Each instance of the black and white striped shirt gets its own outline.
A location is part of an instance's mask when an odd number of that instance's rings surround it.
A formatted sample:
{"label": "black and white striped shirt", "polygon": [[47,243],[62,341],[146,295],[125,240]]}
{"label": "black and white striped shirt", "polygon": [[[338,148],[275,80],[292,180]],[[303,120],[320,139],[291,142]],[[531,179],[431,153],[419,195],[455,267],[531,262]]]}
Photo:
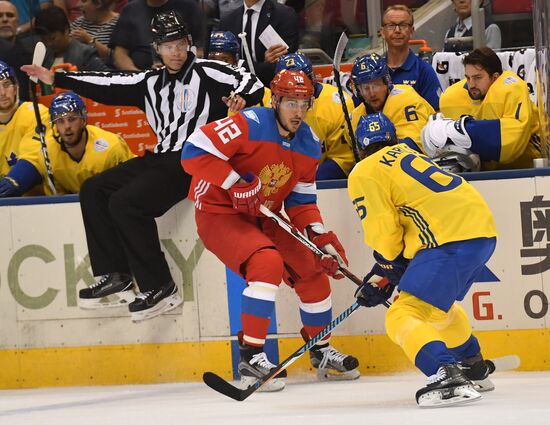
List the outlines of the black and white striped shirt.
{"label": "black and white striped shirt", "polygon": [[117,14],[113,19],[103,24],[95,24],[89,21],[82,16],[78,18],[73,22],[71,24],[71,32],[75,29],[80,28],[84,29],[89,35],[97,41],[107,46],[109,45],[110,39],[115,27],[118,21],[119,17]]}
{"label": "black and white striped shirt", "polygon": [[135,106],[144,111],[151,127],[157,136],[158,141],[154,153],[162,153],[182,150],[183,144],[194,130],[207,123],[227,116],[228,109],[221,99],[232,91],[244,98],[248,106],[259,103],[263,95],[263,85],[256,77],[245,70],[236,68],[219,61],[198,59],[189,51],[187,61],[178,73],[170,74],[164,68],[157,70],[149,70],[141,72],[83,72],[55,73],[55,86],[72,90],[97,102],[112,105]]}

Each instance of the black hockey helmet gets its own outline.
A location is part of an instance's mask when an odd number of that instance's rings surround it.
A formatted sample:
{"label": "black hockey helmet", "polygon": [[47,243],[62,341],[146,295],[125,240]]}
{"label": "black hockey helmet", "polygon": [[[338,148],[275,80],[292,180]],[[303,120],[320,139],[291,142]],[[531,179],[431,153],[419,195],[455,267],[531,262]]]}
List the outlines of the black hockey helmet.
{"label": "black hockey helmet", "polygon": [[182,17],[178,12],[171,10],[172,11],[163,12],[156,15],[152,18],[151,25],[151,29],[153,41],[158,44],[179,39],[187,39],[187,40],[191,46],[191,37],[188,29]]}

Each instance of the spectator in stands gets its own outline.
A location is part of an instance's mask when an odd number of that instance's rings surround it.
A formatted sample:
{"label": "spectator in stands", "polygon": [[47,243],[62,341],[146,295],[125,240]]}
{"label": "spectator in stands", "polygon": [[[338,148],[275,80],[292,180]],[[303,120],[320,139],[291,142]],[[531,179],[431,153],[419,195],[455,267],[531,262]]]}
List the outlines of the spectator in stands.
{"label": "spectator in stands", "polygon": [[[36,120],[32,104],[28,102],[19,104],[18,93],[18,84],[14,68],[0,60],[0,177],[5,176],[17,161],[19,155],[21,139],[30,137],[34,134],[36,126]],[[42,121],[47,123],[47,109],[43,106],[39,104],[39,109]]]}
{"label": "spectator in stands", "polygon": [[52,6],[52,0],[10,0],[16,6],[18,13],[19,21],[19,25],[17,29],[17,34],[22,34],[30,31],[31,27],[32,18],[35,17],[38,12]]}
{"label": "spectator in stands", "polygon": [[[321,157],[316,174],[316,180],[345,179],[355,164],[351,145],[347,143],[343,133],[347,131],[341,102],[336,87],[330,85],[317,82],[313,70],[312,64],[308,57],[300,53],[293,53],[281,57],[276,64],[276,73],[284,69],[302,71],[307,75],[314,87],[314,99],[312,107],[307,111],[304,120],[312,129],[321,142]],[[348,111],[352,111],[353,105],[351,98],[344,93]]]}
{"label": "spectator in stands", "polygon": [[443,94],[440,101],[442,115],[430,120],[422,133],[423,142],[426,153],[431,156],[437,156],[448,144],[470,150],[480,156],[483,169],[488,170],[498,168],[532,168],[532,159],[542,157],[539,118],[537,108],[530,99],[527,84],[516,74],[510,71],[503,71],[501,62],[496,53],[486,46],[475,50],[465,57],[464,62],[466,78],[450,86]]}
{"label": "spectator in stands", "polygon": [[[352,111],[351,116],[352,128],[355,134],[360,117],[375,112],[383,112],[395,126],[398,138],[414,150],[421,151],[422,146],[420,134],[430,115],[434,114],[434,110],[429,103],[414,90],[410,85],[402,84],[393,84],[390,77],[388,67],[385,59],[376,54],[372,54],[359,57],[354,62],[351,77],[357,97],[361,98],[362,103]],[[351,144],[348,133],[344,132],[347,141]]]}
{"label": "spectator in stands", "polygon": [[[98,127],[87,124],[86,107],[81,97],[72,92],[63,92],[55,97],[50,104],[49,111],[51,124],[46,134],[46,142],[55,188],[58,194],[78,193],[83,182],[90,177],[115,166],[135,156],[121,137]],[[21,143],[19,159],[6,176],[0,180],[0,197],[19,196],[36,186],[42,184],[43,193],[52,195],[47,183],[47,174],[38,134],[33,137],[27,138]]]}
{"label": "spectator in stands", "polygon": [[80,70],[97,71],[103,71],[108,69],[104,62],[99,57],[96,49],[91,45],[84,44],[71,38],[70,33],[70,24],[63,10],[56,6],[40,11],[36,17],[36,31],[40,36],[47,48],[46,55],[43,62],[44,67],[49,68],[56,64],[63,63],[69,63],[75,66]]}
{"label": "spectator in stands", "polygon": [[[471,0],[451,0],[455,11],[458,16],[456,21],[445,34],[444,51],[457,52],[467,52],[473,49],[473,41],[453,41],[448,39],[462,37],[472,37]],[[487,8],[484,15],[485,17],[485,45],[491,49],[501,49],[501,34],[500,29],[492,20],[490,12]]]}
{"label": "spectator in stands", "polygon": [[71,25],[71,37],[85,44],[93,45],[97,51],[102,60],[108,65],[112,63],[111,59],[111,50],[108,46],[110,41],[111,35],[119,18],[119,14],[113,11],[116,0],[80,0],[79,4],[82,10],[83,15],[75,20]]}
{"label": "spectator in stands", "polygon": [[[243,0],[243,4],[220,22],[220,30],[229,31],[237,35],[242,32],[246,32],[248,45],[256,75],[267,87],[275,74],[275,62],[283,55],[297,50],[299,41],[298,24],[298,17],[295,11],[291,8],[278,3],[274,0]],[[277,44],[266,48],[258,38],[269,24],[288,45],[288,49],[282,44]],[[241,45],[241,58],[246,58]]]}
{"label": "spectator in stands", "polygon": [[5,0],[0,0],[0,59],[11,65],[15,71],[17,79],[19,83],[19,98],[24,101],[29,99],[28,80],[28,76],[19,70],[20,66],[30,62],[32,59],[34,47],[39,38],[28,33],[22,34],[17,34],[18,22],[18,15],[16,7],[12,2]]}
{"label": "spectator in stands", "polygon": [[152,18],[156,15],[173,10],[179,13],[188,25],[192,37],[192,41],[197,47],[202,47],[202,36],[203,18],[200,8],[195,0],[136,0],[128,3],[126,7],[121,11],[119,19],[111,37],[110,47],[113,51],[113,58],[115,66],[118,70],[135,71],[150,69],[153,65],[160,64],[160,60],[152,47],[152,37],[149,29]]}
{"label": "spectator in stands", "polygon": [[414,19],[412,11],[405,5],[394,5],[387,8],[383,14],[380,32],[387,45],[386,59],[392,82],[396,84],[404,84],[411,85],[435,110],[439,110],[439,98],[441,94],[441,88],[435,72],[431,65],[420,59],[409,47],[408,43],[414,32]]}

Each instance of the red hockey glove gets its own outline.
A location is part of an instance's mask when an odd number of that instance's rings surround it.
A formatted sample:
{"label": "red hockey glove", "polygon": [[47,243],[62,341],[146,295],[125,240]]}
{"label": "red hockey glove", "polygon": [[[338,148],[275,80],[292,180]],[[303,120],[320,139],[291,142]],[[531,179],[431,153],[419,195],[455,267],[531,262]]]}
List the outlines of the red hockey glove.
{"label": "red hockey glove", "polygon": [[[232,200],[233,206],[234,208],[243,213],[255,216],[259,215],[260,210],[260,206],[265,200],[261,190],[262,184],[258,177],[251,173],[249,173],[231,187],[230,187],[228,191]],[[241,182],[243,178],[246,182]]]}
{"label": "red hockey glove", "polygon": [[314,235],[312,241],[317,247],[327,254],[319,259],[319,263],[324,272],[328,275],[336,279],[340,279],[344,278],[344,275],[338,271],[340,267],[348,266],[348,261],[343,247],[339,241],[335,233],[331,231],[328,232]]}

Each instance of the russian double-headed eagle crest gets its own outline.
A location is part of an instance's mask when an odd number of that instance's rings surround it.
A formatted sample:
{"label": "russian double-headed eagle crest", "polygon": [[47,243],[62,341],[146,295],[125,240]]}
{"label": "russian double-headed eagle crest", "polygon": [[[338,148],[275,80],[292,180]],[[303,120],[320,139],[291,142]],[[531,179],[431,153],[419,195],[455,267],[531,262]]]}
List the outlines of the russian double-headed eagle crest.
{"label": "russian double-headed eagle crest", "polygon": [[278,192],[279,188],[285,185],[290,178],[292,174],[291,170],[284,162],[279,164],[275,164],[267,165],[260,171],[259,178],[262,183],[263,193],[265,197],[269,197],[270,195]]}

